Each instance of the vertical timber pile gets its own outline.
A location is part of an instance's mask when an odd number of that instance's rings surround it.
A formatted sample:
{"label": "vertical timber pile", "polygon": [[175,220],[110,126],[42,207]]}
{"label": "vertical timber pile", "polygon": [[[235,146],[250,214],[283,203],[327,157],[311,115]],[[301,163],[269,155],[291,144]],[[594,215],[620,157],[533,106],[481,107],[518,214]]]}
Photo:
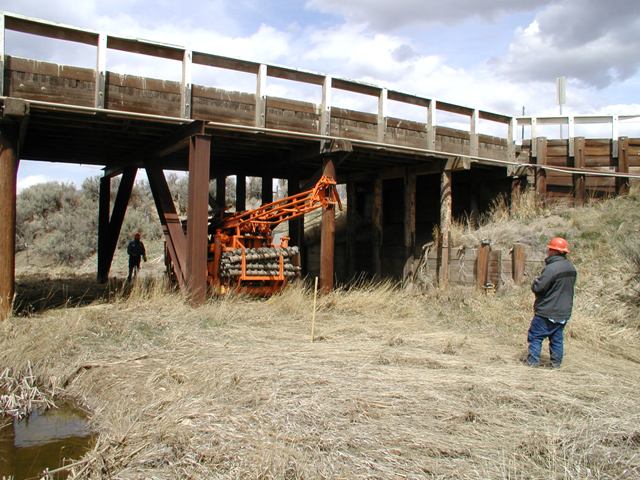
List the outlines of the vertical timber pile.
{"label": "vertical timber pile", "polygon": [[452,175],[450,170],[443,170],[441,174],[440,209],[440,236],[439,243],[440,257],[438,273],[438,285],[441,287],[447,287],[449,280],[449,260],[450,252],[449,239],[451,227],[452,205],[452,192],[451,187]]}
{"label": "vertical timber pile", "polygon": [[[582,206],[585,204],[586,192],[585,174],[574,174],[573,178],[574,198],[574,206]],[[583,169],[585,166],[585,137],[576,137],[574,140],[574,167],[578,169]]]}
{"label": "vertical timber pile", "polygon": [[358,224],[357,199],[357,192],[356,183],[352,181],[347,184],[347,219],[346,242],[347,270],[347,274],[350,279],[354,277],[356,269],[356,260],[357,238]]}
{"label": "vertical timber pile", "polygon": [[[335,206],[331,205],[322,210],[320,262],[320,291],[324,293],[329,293],[333,288],[334,264],[335,221]],[[323,175],[333,179],[337,178],[333,159],[331,157],[323,159]]]}
{"label": "vertical timber pile", "polygon": [[262,176],[261,195],[261,199],[262,205],[268,204],[273,202],[273,177]]}
{"label": "vertical timber pile", "polygon": [[219,210],[222,217],[224,216],[224,212],[226,208],[226,176],[223,174],[221,174],[216,177],[216,195],[215,199],[216,203],[216,206]]}
{"label": "vertical timber pile", "polygon": [[[289,221],[288,227],[290,240],[291,244],[300,247],[300,251],[302,252],[304,233],[304,215],[295,219]],[[287,186],[288,184],[288,190],[287,194],[290,196],[300,193],[300,182],[297,176],[293,175],[288,178]]]}
{"label": "vertical timber pile", "polygon": [[105,258],[105,253],[108,248],[108,233],[109,221],[111,177],[109,176],[100,177],[98,211],[98,237],[97,260],[97,280],[100,284],[108,281],[109,268],[106,263]]}
{"label": "vertical timber pile", "polygon": [[[619,137],[617,144],[618,146],[618,157],[617,172],[623,174],[629,174],[629,161],[628,157],[629,141],[629,137]],[[616,177],[616,195],[626,195],[629,193],[630,185],[630,181],[629,177]]]}
{"label": "vertical timber pile", "polygon": [[236,175],[236,204],[235,206],[236,212],[245,211],[246,209],[246,176],[242,175]]}
{"label": "vertical timber pile", "polygon": [[7,132],[3,131],[0,135],[0,321],[5,319],[10,315],[15,288],[15,241],[16,219],[16,193],[18,161],[15,148],[15,142],[8,137]]}
{"label": "vertical timber pile", "polygon": [[382,254],[383,232],[383,180],[379,178],[374,180],[373,185],[373,194],[372,225],[372,248],[374,275],[379,278],[382,274]]}
{"label": "vertical timber pile", "polygon": [[190,139],[189,152],[188,212],[187,227],[187,288],[190,301],[193,305],[201,305],[205,300],[206,295],[207,275],[208,193],[210,161],[211,137],[206,135],[195,135]]}
{"label": "vertical timber pile", "polygon": [[520,243],[516,243],[513,247],[512,252],[512,275],[514,283],[518,285],[522,284],[524,280],[525,268],[526,254],[525,249],[525,245]]}
{"label": "vertical timber pile", "polygon": [[404,235],[405,257],[405,262],[408,260],[412,260],[415,253],[416,231],[416,174],[411,173],[407,173],[404,178]]}
{"label": "vertical timber pile", "polygon": [[477,288],[483,289],[486,285],[488,281],[488,275],[490,254],[491,250],[490,243],[488,240],[483,240],[480,245],[478,250],[476,264],[476,284]]}
{"label": "vertical timber pile", "polygon": [[547,165],[547,137],[539,137],[535,139],[536,143],[536,164],[539,166],[536,170],[535,178],[536,182],[536,191],[538,198],[538,200],[542,206],[546,206],[546,194],[547,190],[546,171],[544,167]]}

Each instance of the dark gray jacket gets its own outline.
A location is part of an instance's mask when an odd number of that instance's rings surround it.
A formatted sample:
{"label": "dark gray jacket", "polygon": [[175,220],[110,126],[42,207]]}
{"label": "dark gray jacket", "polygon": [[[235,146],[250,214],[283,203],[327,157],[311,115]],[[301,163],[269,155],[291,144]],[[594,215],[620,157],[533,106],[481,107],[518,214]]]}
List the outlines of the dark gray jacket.
{"label": "dark gray jacket", "polygon": [[574,287],[577,275],[576,270],[569,260],[560,254],[548,257],[545,261],[546,265],[540,276],[535,279],[532,284],[532,290],[536,297],[534,305],[535,314],[546,318],[550,318],[554,320],[564,321],[570,318],[572,310],[574,291]]}

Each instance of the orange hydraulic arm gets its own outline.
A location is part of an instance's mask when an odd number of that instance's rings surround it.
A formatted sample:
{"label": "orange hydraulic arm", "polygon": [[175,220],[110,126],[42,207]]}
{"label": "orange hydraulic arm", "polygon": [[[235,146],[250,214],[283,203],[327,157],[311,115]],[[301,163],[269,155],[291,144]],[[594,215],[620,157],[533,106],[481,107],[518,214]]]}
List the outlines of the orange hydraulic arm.
{"label": "orange hydraulic arm", "polygon": [[[230,288],[260,295],[269,295],[281,289],[300,267],[291,264],[290,259],[294,255],[293,248],[288,248],[288,237],[283,237],[279,246],[272,245],[272,231],[278,224],[301,216],[316,209],[336,205],[342,208],[335,181],[324,175],[311,189],[264,205],[256,209],[237,213],[224,219],[218,226],[209,246],[211,259],[208,263],[209,281],[214,289],[221,293]],[[285,268],[285,257],[287,257],[287,268]]]}
{"label": "orange hydraulic arm", "polygon": [[342,205],[336,187],[336,181],[323,175],[312,189],[264,205],[256,209],[237,213],[225,219],[219,229],[231,234],[262,233],[268,233],[280,223],[296,218],[321,207],[325,208],[330,205],[338,205],[342,211]]}

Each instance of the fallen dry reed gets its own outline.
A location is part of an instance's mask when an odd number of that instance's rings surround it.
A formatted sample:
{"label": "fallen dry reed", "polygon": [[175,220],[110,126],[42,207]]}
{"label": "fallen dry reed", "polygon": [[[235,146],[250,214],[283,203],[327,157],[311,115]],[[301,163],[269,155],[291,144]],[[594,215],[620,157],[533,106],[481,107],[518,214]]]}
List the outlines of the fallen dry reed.
{"label": "fallen dry reed", "polygon": [[0,418],[5,417],[11,417],[17,420],[27,417],[33,410],[46,410],[55,406],[52,399],[56,392],[50,390],[46,392],[41,391],[36,383],[36,378],[32,371],[31,364],[27,363],[25,372],[14,373],[9,367],[0,372]]}

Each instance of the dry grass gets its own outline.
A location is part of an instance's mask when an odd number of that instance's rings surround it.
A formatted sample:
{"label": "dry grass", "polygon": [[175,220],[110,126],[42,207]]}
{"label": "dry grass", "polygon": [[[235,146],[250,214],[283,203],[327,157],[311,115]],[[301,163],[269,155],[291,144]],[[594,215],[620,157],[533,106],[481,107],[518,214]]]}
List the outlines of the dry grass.
{"label": "dry grass", "polygon": [[575,313],[567,332],[565,365],[558,371],[546,368],[530,369],[522,364],[533,297],[525,286],[486,296],[470,289],[433,290],[423,295],[396,288],[391,284],[365,285],[319,298],[315,343],[310,343],[311,291],[299,284],[266,301],[234,296],[213,300],[199,309],[189,308],[178,294],[165,292],[161,284],[140,281],[132,291],[114,295],[109,303],[96,302],[82,307],[46,311],[28,318],[15,317],[1,324],[0,365],[22,373],[31,365],[41,389],[82,402],[92,411],[91,421],[99,436],[95,447],[72,470],[76,478],[162,479],[185,478],[267,478],[600,479],[634,479],[640,477],[640,426],[638,304],[620,297],[626,284],[634,288],[638,265],[623,260],[620,244],[633,251],[640,243],[622,242],[639,223],[632,221],[611,238],[616,220],[638,199],[632,196],[588,209],[557,213],[572,236],[579,276]]}
{"label": "dry grass", "polygon": [[14,318],[4,324],[1,362],[20,371],[32,363],[42,386],[83,402],[93,411],[92,422],[99,435],[95,448],[74,468],[81,478],[568,478],[635,478],[640,471],[637,450],[640,444],[637,341],[579,312],[569,328],[566,365],[562,370],[530,369],[520,363],[529,316],[529,293],[516,289],[503,296],[490,297],[467,290],[434,292],[428,297],[412,295],[386,284],[332,293],[320,299],[315,343],[309,342],[311,292],[300,285],[266,301],[227,297],[195,310],[187,307],[180,297],[141,283],[138,290],[111,303],[54,311],[30,319]]}

